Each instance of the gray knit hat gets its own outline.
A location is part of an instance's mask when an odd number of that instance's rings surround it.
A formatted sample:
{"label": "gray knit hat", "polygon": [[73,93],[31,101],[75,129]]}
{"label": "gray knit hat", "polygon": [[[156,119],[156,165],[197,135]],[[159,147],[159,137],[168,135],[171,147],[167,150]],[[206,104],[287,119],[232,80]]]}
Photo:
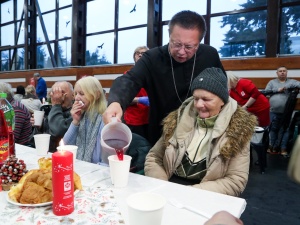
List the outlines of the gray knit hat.
{"label": "gray knit hat", "polygon": [[192,94],[195,89],[203,89],[212,93],[220,97],[225,104],[228,102],[229,94],[227,83],[227,78],[223,71],[219,68],[211,67],[213,68],[208,68],[202,71],[193,81],[191,86],[191,90]]}

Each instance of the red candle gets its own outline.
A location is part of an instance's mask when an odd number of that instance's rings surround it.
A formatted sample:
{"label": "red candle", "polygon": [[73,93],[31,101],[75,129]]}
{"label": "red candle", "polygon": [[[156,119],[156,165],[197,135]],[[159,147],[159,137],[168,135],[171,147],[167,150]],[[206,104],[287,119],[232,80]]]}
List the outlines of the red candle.
{"label": "red candle", "polygon": [[74,191],[73,168],[73,155],[71,152],[62,150],[64,151],[58,151],[52,154],[52,174],[53,196],[53,204],[52,208],[55,215],[60,216],[68,215],[74,211]]}

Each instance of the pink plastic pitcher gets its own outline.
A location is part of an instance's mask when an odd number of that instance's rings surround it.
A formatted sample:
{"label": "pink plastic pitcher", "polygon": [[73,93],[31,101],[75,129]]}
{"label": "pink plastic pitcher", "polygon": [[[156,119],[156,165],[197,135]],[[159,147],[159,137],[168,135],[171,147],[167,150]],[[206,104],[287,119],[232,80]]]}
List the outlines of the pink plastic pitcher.
{"label": "pink plastic pitcher", "polygon": [[112,122],[109,123],[104,126],[101,133],[101,142],[102,150],[109,154],[110,155],[116,154],[116,149],[117,151],[122,151],[122,156],[124,152],[125,153],[129,146],[131,142],[132,138],[132,133],[128,126],[123,123],[117,121],[116,118],[113,118]]}

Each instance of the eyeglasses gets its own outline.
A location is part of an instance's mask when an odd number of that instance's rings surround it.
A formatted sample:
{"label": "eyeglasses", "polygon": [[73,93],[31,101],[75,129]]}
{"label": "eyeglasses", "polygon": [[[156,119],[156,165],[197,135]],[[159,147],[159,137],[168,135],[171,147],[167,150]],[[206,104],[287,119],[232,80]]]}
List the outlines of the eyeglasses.
{"label": "eyeglasses", "polygon": [[146,52],[141,52],[137,51],[136,53],[135,51],[135,55],[142,55]]}
{"label": "eyeglasses", "polygon": [[182,49],[183,47],[185,51],[185,52],[189,53],[198,48],[199,44],[195,45],[184,45],[180,43],[176,43],[176,42],[170,40],[170,42],[171,48],[172,48],[178,51]]}

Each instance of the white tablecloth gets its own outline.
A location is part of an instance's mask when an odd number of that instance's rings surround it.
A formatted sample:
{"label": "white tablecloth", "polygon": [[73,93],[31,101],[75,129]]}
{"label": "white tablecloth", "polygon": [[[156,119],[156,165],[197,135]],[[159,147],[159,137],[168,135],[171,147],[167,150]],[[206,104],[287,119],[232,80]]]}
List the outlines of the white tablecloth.
{"label": "white tablecloth", "polygon": [[[128,224],[128,214],[126,202],[126,198],[131,194],[139,192],[149,191],[163,195],[166,199],[175,198],[182,203],[193,207],[200,211],[202,211],[206,214],[211,215],[221,210],[226,210],[239,218],[246,206],[246,201],[241,198],[233,197],[212,192],[202,190],[191,187],[168,182],[132,173],[130,173],[128,186],[125,188],[112,188],[108,167],[98,165],[76,160],[75,165],[75,171],[81,176],[81,180],[85,191],[88,193],[88,190],[99,187],[104,188],[107,192],[111,191],[113,198],[116,203],[114,207],[118,212],[120,217],[119,220],[119,224]],[[206,219],[192,212],[182,209],[177,208],[172,205],[167,203],[164,209],[162,225],[166,225],[170,224],[175,225],[181,225],[185,224],[194,225],[200,225],[204,223]],[[37,160],[40,158],[35,154],[35,149],[30,148],[20,145],[16,145],[17,158],[25,160],[28,169],[33,169],[38,168]],[[3,214],[12,205],[6,201],[7,192],[0,192],[0,210]],[[61,217],[54,217],[53,218],[55,224],[62,220]],[[78,209],[71,214],[78,214]],[[76,196],[75,199],[75,203],[80,196]],[[31,210],[28,206],[24,209]],[[96,224],[107,224],[105,223],[93,223]],[[77,224],[75,219],[73,224]]]}

